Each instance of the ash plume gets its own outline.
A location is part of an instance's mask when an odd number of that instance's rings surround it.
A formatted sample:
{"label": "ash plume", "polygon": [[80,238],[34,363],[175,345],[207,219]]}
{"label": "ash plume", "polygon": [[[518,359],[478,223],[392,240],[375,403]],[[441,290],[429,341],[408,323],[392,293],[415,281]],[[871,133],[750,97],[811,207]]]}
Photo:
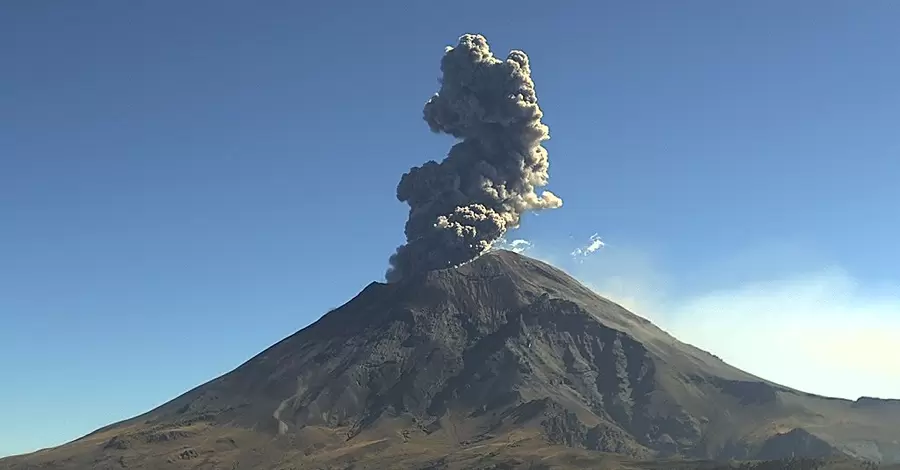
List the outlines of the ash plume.
{"label": "ash plume", "polygon": [[547,190],[538,195],[534,190],[548,183],[548,155],[541,143],[549,138],[549,129],[542,122],[527,55],[523,51],[512,50],[504,61],[493,55],[484,36],[467,34],[460,37],[457,46],[447,48],[441,62],[442,77],[440,90],[424,106],[424,118],[433,132],[443,132],[459,139],[442,162],[429,161],[403,175],[397,187],[397,198],[411,207],[405,229],[407,243],[400,246],[390,260],[391,267],[386,274],[388,282],[395,282],[411,274],[464,264],[487,252],[506,232],[519,226],[522,214],[526,211],[561,207],[562,200]]}

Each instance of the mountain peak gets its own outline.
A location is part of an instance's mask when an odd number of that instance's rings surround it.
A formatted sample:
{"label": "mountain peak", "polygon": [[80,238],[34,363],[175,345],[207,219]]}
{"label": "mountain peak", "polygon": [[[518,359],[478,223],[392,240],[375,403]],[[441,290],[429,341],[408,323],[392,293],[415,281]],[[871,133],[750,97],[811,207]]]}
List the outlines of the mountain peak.
{"label": "mountain peak", "polygon": [[802,394],[747,374],[696,348],[677,341],[645,319],[600,296],[550,264],[508,251],[496,250],[459,267],[429,272],[391,284],[372,283],[350,301],[226,374],[142,416],[107,427],[66,446],[28,457],[36,463],[74,455],[98,469],[96,460],[128,458],[153,468],[161,459],[190,461],[212,451],[218,460],[257,458],[252,448],[315,468],[349,456],[386,459],[372,466],[410,466],[503,443],[503,452],[520,452],[507,443],[529,441],[528,448],[560,447],[580,452],[606,451],[640,457],[679,455],[700,458],[742,458],[841,453],[875,460],[900,459],[899,434],[892,424],[900,415],[892,406],[873,414],[868,407]]}

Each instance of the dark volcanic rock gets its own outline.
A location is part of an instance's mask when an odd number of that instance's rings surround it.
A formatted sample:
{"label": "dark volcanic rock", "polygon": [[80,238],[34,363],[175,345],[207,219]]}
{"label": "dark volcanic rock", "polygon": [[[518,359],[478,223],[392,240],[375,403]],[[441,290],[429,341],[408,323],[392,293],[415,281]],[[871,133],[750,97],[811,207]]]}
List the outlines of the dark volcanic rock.
{"label": "dark volcanic rock", "polygon": [[773,460],[797,457],[797,456],[816,458],[830,457],[839,453],[837,450],[825,441],[811,434],[807,431],[801,428],[797,428],[785,433],[774,436],[765,441],[762,447],[755,457],[760,460]]}
{"label": "dark volcanic rock", "polygon": [[869,397],[861,397],[854,402],[854,406],[859,407],[870,407],[891,406],[900,408],[900,399],[885,399]]}
{"label": "dark volcanic rock", "polygon": [[[221,461],[260,462],[267,457],[253,451],[253,441],[280,449],[268,468],[307,468],[292,464],[276,465],[283,454],[305,459],[329,459],[339,468],[349,468],[366,455],[389,454],[395,445],[449,454],[474,447],[495,456],[497,441],[508,453],[520,439],[530,442],[527,447],[558,445],[580,450],[612,452],[640,458],[675,455],[701,458],[814,456],[830,455],[842,447],[841,436],[851,436],[857,449],[900,439],[900,431],[883,425],[880,414],[862,410],[863,406],[801,394],[734,369],[712,355],[679,342],[644,319],[603,298],[550,265],[502,250],[458,268],[435,271],[395,284],[372,283],[354,299],[224,375],[144,415],[105,428],[59,449],[67,455],[83,444],[87,456],[129,451],[128,466],[140,466],[141,460],[158,464],[155,455],[168,455],[169,463],[183,461],[214,467]],[[829,440],[799,429],[777,435],[778,424],[787,420],[816,422]],[[418,462],[437,468],[451,467],[449,459],[435,455]],[[826,417],[838,414],[852,428],[825,427]],[[398,464],[386,461],[368,468],[384,468]],[[859,429],[873,430],[867,435],[851,435]],[[170,454],[156,450],[170,445]],[[310,464],[314,469],[333,466]]]}
{"label": "dark volcanic rock", "polygon": [[713,382],[725,393],[739,399],[740,404],[745,405],[763,405],[773,403],[776,399],[776,388],[772,385],[764,382],[716,379]]}

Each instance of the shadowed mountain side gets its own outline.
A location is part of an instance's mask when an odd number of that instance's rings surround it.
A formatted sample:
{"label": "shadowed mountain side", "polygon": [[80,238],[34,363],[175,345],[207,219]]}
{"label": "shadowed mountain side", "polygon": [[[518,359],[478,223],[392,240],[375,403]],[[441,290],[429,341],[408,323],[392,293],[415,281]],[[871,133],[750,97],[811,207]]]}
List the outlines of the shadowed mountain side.
{"label": "shadowed mountain side", "polygon": [[729,366],[712,355],[678,341],[649,322],[593,292],[553,266],[510,252],[497,250],[459,268],[435,271],[394,284],[371,283],[354,299],[223,376],[197,388],[144,415],[102,429],[69,444],[25,456],[0,460],[0,468],[24,468],[45,463],[51,468],[154,467],[164,462],[191,468],[327,468],[346,468],[347,461],[379,468],[377,462],[407,462],[410,468],[430,462],[433,468],[460,468],[508,457],[573,468],[572,459],[616,460],[680,457],[699,459],[776,459],[789,457],[854,458],[888,462],[900,462],[900,406],[884,400],[862,399],[856,402],[819,397],[776,385]]}

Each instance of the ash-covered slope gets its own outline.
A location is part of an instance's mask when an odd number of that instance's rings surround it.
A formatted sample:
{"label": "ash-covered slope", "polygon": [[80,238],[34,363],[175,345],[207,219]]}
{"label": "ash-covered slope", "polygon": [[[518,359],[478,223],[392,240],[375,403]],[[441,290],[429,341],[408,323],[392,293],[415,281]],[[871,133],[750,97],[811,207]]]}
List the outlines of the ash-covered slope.
{"label": "ash-covered slope", "polygon": [[164,462],[192,468],[230,466],[245,468],[320,467],[329,462],[386,460],[391,468],[407,468],[396,462],[448,461],[449,456],[513,454],[543,448],[562,446],[581,451],[607,451],[642,458],[676,455],[700,458],[768,458],[846,454],[873,460],[900,461],[900,408],[886,403],[857,403],[813,396],[775,385],[731,367],[711,355],[676,340],[645,320],[601,297],[550,265],[511,252],[497,251],[459,268],[436,271],[395,284],[372,283],[351,301],[220,378],[199,387],[145,415],[100,430],[68,445],[0,463],[0,469],[54,462],[61,468],[153,467]]}

